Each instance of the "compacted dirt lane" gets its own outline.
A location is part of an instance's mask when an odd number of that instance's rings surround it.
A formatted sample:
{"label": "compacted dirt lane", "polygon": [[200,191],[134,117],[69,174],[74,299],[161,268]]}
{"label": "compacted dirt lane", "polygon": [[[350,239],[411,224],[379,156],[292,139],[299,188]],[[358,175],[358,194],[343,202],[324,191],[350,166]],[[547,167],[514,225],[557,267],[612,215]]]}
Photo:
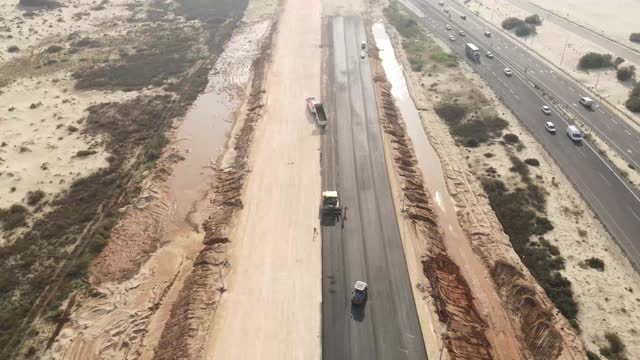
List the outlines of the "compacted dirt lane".
{"label": "compacted dirt lane", "polygon": [[314,234],[314,228],[319,229],[318,213],[320,194],[319,130],[306,112],[304,99],[308,96],[320,96],[320,72],[321,0],[289,0],[284,3],[279,21],[266,88],[264,116],[258,123],[251,151],[250,170],[243,196],[243,207],[231,239],[230,261],[232,270],[225,284],[227,290],[222,297],[204,352],[206,359],[319,359],[321,355],[320,335],[321,317],[321,265],[320,236]]}

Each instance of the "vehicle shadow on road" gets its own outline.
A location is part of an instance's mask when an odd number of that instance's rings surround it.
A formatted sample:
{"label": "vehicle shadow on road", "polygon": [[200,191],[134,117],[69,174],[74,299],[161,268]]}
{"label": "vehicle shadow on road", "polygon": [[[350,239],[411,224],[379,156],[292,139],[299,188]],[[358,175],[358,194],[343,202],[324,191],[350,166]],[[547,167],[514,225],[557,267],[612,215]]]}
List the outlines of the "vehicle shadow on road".
{"label": "vehicle shadow on road", "polygon": [[360,305],[351,304],[351,312],[352,318],[356,321],[360,322],[364,320],[365,314],[365,307],[366,303],[364,303]]}

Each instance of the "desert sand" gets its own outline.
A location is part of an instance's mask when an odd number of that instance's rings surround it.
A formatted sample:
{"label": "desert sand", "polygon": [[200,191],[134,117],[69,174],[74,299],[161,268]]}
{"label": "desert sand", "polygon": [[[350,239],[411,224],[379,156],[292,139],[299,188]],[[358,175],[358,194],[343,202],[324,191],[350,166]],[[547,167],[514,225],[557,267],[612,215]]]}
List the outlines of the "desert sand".
{"label": "desert sand", "polygon": [[[152,359],[166,322],[185,282],[192,269],[194,260],[203,247],[204,233],[199,226],[213,209],[210,202],[213,195],[213,170],[203,166],[204,189],[193,204],[186,219],[176,207],[177,203],[194,200],[189,192],[175,186],[185,183],[181,176],[191,176],[189,172],[173,172],[178,166],[199,167],[207,164],[191,163],[202,160],[202,156],[193,156],[194,152],[204,151],[188,147],[192,142],[178,137],[183,126],[191,126],[192,113],[197,113],[196,118],[212,111],[196,100],[195,106],[185,117],[185,121],[176,124],[170,135],[173,140],[154,169],[143,183],[143,191],[140,198],[144,206],[127,208],[126,215],[114,232],[108,250],[101,254],[93,269],[93,274],[103,280],[95,290],[102,295],[97,298],[86,298],[74,311],[47,356],[54,359],[131,358]],[[252,1],[244,14],[242,25],[234,33],[209,75],[209,84],[205,92],[235,97],[234,104],[241,104],[252,76],[252,64],[270,30],[276,7],[274,1]],[[138,272],[137,267],[127,269],[132,257],[144,256],[148,249],[139,250],[145,243],[155,247],[160,239],[162,247],[151,253]],[[212,168],[218,156],[232,152],[228,143],[222,152],[214,148],[208,150]],[[134,271],[135,275],[125,281],[106,281],[110,278],[120,280],[122,268],[129,272]],[[234,121],[232,113],[228,119],[208,119],[218,121]],[[118,346],[127,342],[127,347]]]}

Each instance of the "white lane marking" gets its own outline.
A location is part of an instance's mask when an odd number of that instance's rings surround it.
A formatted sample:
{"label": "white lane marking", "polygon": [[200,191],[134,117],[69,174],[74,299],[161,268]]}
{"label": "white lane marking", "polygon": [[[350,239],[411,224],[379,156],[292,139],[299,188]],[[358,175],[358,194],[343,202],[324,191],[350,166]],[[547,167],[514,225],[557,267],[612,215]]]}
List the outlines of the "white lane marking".
{"label": "white lane marking", "polygon": [[600,173],[599,172],[600,177],[610,186],[611,185],[607,179]]}
{"label": "white lane marking", "polygon": [[610,120],[615,124],[618,125],[617,121],[615,119],[611,118]]}
{"label": "white lane marking", "polygon": [[516,95],[514,95],[517,100],[519,101],[521,99]]}
{"label": "white lane marking", "polygon": [[629,209],[637,220],[640,221],[640,217],[632,210],[634,209],[629,208]]}
{"label": "white lane marking", "polygon": [[605,112],[600,108],[597,110],[603,114],[605,114]]}
{"label": "white lane marking", "polygon": [[626,134],[627,132],[627,135],[632,136],[632,135],[629,131],[625,129],[626,130],[624,130]]}
{"label": "white lane marking", "polygon": [[631,154],[632,154],[632,150],[631,149],[627,149],[627,152]]}

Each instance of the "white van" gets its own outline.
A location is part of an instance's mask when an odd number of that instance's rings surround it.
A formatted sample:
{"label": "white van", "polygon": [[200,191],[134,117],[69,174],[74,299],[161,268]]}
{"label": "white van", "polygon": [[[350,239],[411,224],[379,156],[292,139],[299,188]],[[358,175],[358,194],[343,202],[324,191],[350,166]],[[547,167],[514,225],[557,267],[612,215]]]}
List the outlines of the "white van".
{"label": "white van", "polygon": [[570,125],[569,127],[568,125],[566,132],[568,137],[575,142],[579,142],[583,140],[583,134],[576,126],[572,125]]}

